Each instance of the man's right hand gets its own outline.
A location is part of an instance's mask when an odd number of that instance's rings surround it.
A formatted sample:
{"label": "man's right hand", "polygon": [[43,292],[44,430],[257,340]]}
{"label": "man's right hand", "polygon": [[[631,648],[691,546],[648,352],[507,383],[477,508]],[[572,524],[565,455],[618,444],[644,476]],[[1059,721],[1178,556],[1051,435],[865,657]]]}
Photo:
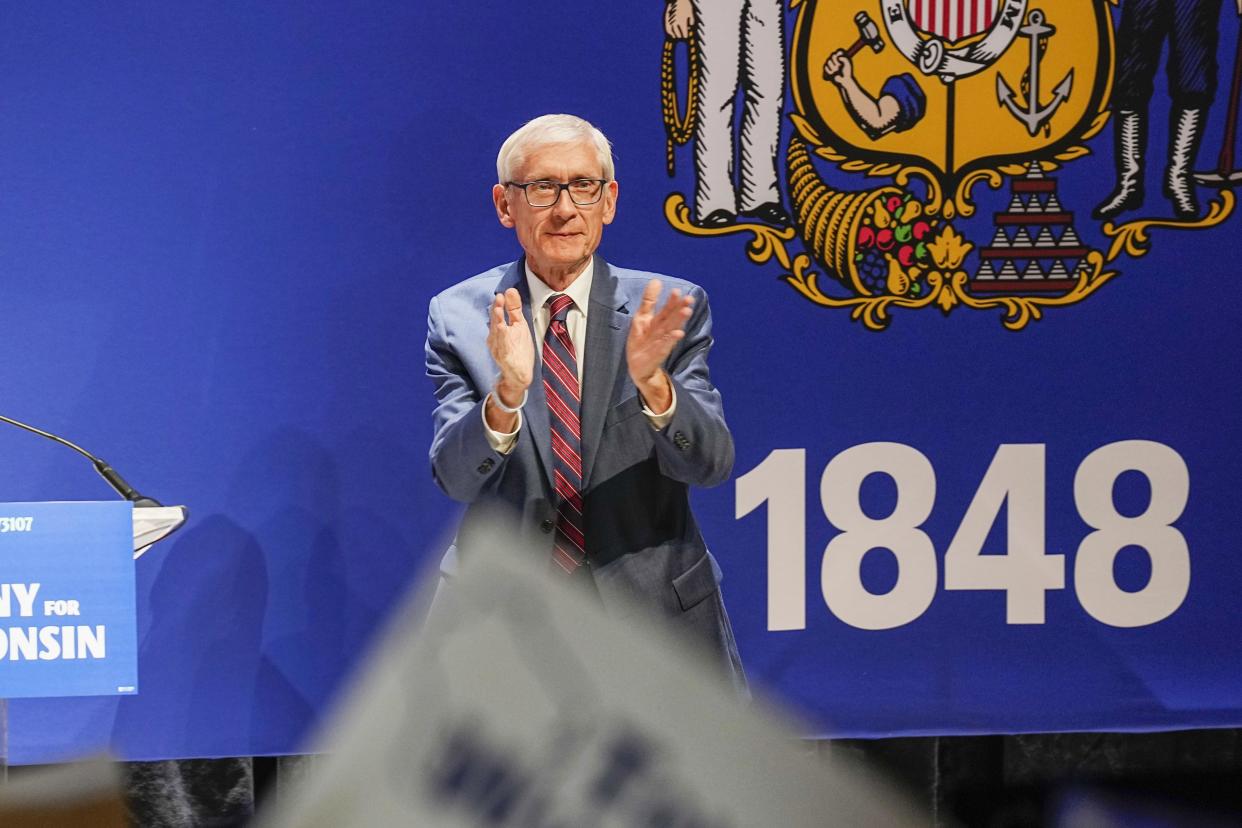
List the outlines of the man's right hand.
{"label": "man's right hand", "polygon": [[[493,393],[506,407],[517,408],[532,381],[535,355],[529,326],[523,314],[521,296],[516,289],[510,288],[503,294],[497,294],[492,305],[489,323],[488,349],[500,372]],[[517,414],[503,411],[489,404],[486,414],[489,425],[497,432],[511,433],[517,426]]]}
{"label": "man's right hand", "polygon": [[829,56],[824,64],[823,71],[824,78],[833,82],[839,86],[849,82],[852,78],[852,62],[844,50],[838,49]]}

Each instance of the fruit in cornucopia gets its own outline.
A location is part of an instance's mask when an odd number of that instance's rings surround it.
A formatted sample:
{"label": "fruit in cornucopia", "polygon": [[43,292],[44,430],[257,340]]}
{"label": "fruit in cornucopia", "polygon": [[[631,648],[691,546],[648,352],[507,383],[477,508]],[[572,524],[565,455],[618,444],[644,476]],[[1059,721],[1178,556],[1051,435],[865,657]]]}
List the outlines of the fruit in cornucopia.
{"label": "fruit in cornucopia", "polygon": [[858,248],[868,248],[874,245],[875,241],[875,231],[871,227],[865,225],[859,229],[857,241]]}
{"label": "fruit in cornucopia", "polygon": [[887,251],[891,249],[895,243],[893,230],[886,228],[880,230],[876,235],[875,243],[878,248],[883,251]]}
{"label": "fruit in cornucopia", "polygon": [[896,194],[888,198],[885,205],[890,214],[894,214],[895,215],[902,205],[902,198]]}
{"label": "fruit in cornucopia", "polygon": [[891,214],[878,199],[874,204],[874,223],[877,228],[886,228],[890,226],[893,220]]}
{"label": "fruit in cornucopia", "polygon": [[915,249],[913,244],[905,244],[898,249],[897,258],[901,265],[908,268],[914,264],[915,258]]}
{"label": "fruit in cornucopia", "polygon": [[894,227],[894,237],[898,243],[905,243],[910,241],[912,237],[912,228],[907,224],[899,224]]}
{"label": "fruit in cornucopia", "polygon": [[886,287],[889,293],[898,296],[904,295],[909,290],[910,284],[910,279],[905,270],[897,260],[888,256],[888,273],[886,281]]}
{"label": "fruit in cornucopia", "polygon": [[921,216],[923,211],[922,206],[918,201],[911,199],[905,203],[898,218],[901,223],[908,224]]}
{"label": "fruit in cornucopia", "polygon": [[931,226],[926,220],[919,220],[914,223],[912,229],[913,238],[917,241],[922,241],[930,234]]}

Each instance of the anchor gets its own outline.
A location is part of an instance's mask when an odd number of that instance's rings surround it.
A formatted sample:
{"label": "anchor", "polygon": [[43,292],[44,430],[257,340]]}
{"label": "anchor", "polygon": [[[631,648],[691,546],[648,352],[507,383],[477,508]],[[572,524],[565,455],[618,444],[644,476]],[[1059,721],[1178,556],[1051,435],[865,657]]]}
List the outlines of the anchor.
{"label": "anchor", "polygon": [[1069,96],[1072,88],[1073,70],[1054,88],[1052,100],[1044,107],[1039,107],[1040,87],[1039,65],[1041,40],[1055,33],[1056,28],[1045,24],[1045,16],[1041,10],[1031,10],[1027,24],[1019,29],[1019,34],[1028,38],[1030,42],[1029,86],[1025,110],[1016,101],[1016,95],[998,71],[997,76],[997,94],[1000,105],[1007,108],[1016,119],[1026,125],[1030,136],[1034,137]]}

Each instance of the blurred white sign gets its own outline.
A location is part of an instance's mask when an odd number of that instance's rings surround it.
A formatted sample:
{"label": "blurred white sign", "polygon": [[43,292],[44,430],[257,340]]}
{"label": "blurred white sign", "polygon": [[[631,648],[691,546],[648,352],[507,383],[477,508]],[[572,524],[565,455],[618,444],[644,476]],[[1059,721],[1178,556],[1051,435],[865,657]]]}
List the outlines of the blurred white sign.
{"label": "blurred white sign", "polygon": [[833,763],[799,748],[793,730],[760,704],[741,705],[683,641],[673,639],[658,624],[628,615],[623,625],[565,586],[517,564],[529,559],[504,542],[505,554],[467,559],[448,593],[442,592],[422,629],[414,630],[419,605],[412,601],[324,733],[322,762],[266,822],[269,826],[415,825],[431,827],[504,826],[550,828],[747,828],[751,826],[924,825],[929,823],[898,796],[856,768]]}

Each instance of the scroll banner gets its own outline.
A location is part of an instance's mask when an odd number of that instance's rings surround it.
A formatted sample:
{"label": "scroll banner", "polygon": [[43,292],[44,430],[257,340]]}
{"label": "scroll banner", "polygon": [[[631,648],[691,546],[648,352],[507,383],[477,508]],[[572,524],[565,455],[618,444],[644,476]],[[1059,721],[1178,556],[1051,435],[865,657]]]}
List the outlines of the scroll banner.
{"label": "scroll banner", "polygon": [[134,600],[132,503],[116,502],[40,503],[0,503],[0,557],[3,561],[3,576],[0,583],[0,698],[95,696],[137,693],[138,681]]}
{"label": "scroll banner", "polygon": [[[724,598],[751,683],[799,709],[813,737],[1187,728],[1242,726],[1242,586],[1238,379],[1242,374],[1236,186],[1238,6],[1218,0],[1168,0],[1177,29],[1150,29],[1129,0],[805,0],[695,3],[690,41],[668,40],[666,4],[520,4],[275,2],[244,11],[212,3],[14,7],[6,19],[0,151],[0,262],[5,291],[0,377],[6,415],[37,423],[102,453],[145,493],[191,507],[191,522],[135,563],[141,695],[17,701],[10,705],[12,760],[25,763],[108,748],[127,759],[296,753],[408,584],[442,555],[459,514],[428,471],[433,387],[423,374],[425,315],[432,295],[521,253],[491,204],[496,152],[507,134],[537,114],[572,111],[600,126],[614,144],[621,196],[599,252],[612,264],[691,279],[709,294],[714,342],[709,361],[738,450],[731,480],[693,495],[695,517],[724,574]],[[102,485],[71,454],[15,431],[1,433],[0,494],[11,500],[103,497]],[[1150,57],[1179,54],[1172,77]]]}

